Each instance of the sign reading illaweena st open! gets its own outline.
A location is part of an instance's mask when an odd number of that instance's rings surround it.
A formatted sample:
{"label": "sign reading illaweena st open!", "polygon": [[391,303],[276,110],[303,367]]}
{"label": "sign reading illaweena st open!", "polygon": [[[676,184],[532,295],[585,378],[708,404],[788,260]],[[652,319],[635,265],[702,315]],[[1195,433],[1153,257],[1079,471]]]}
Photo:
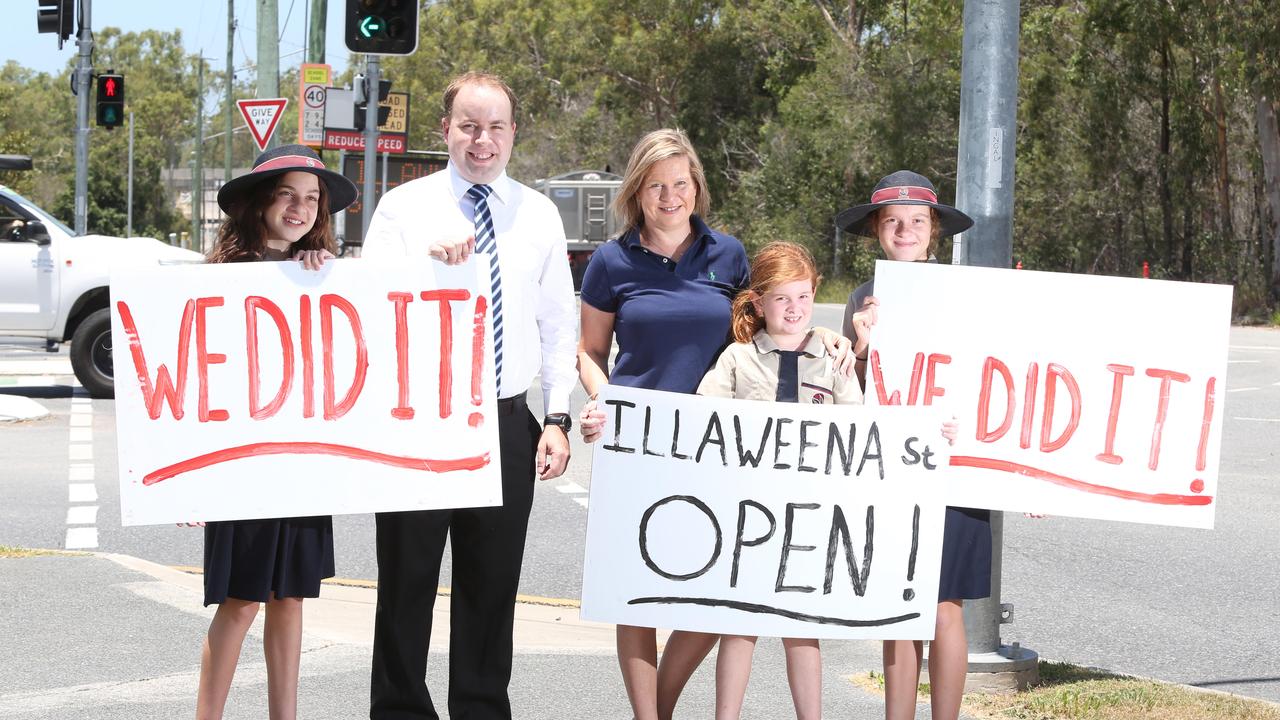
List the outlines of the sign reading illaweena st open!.
{"label": "sign reading illaweena st open!", "polygon": [[960,442],[953,448],[947,498],[952,505],[1206,528],[1214,524],[1232,293],[1230,286],[883,261],[877,263],[875,291],[881,303],[872,337],[867,394],[869,403],[934,405],[960,418]]}
{"label": "sign reading illaweena st open!", "polygon": [[305,271],[292,261],[125,269],[112,275],[111,290],[117,373],[116,396],[122,516],[125,525],[500,505],[501,491],[486,258],[453,267],[425,259],[388,264],[359,260],[329,261],[320,272]]}
{"label": "sign reading illaweena st open!", "polygon": [[594,446],[581,616],[585,619],[624,624],[738,634],[798,637],[927,639],[933,637],[944,517],[941,485],[945,480],[947,449],[938,412],[922,408],[879,408],[738,401],[608,386],[598,396],[608,418],[603,437]]}

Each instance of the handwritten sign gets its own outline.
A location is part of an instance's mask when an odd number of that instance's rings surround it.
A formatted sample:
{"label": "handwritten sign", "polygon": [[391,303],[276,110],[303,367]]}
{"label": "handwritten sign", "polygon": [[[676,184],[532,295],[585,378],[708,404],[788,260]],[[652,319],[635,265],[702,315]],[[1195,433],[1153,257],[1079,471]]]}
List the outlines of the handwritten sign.
{"label": "handwritten sign", "polygon": [[111,283],[122,516],[125,525],[497,505],[501,498],[486,257],[453,267],[423,259],[392,264],[353,260],[330,261],[320,272],[308,272],[292,261],[118,270]]}
{"label": "handwritten sign", "polygon": [[876,265],[876,293],[882,304],[872,334],[868,403],[935,405],[960,418],[961,441],[952,450],[948,502],[957,505],[1203,528],[1213,527],[1232,292],[1229,286],[882,261]]}
{"label": "handwritten sign", "polygon": [[931,639],[934,629],[944,509],[940,502],[946,469],[946,442],[940,437],[941,416],[922,408],[870,408],[738,401],[608,386],[599,394],[609,422],[594,449],[581,615],[584,619],[640,626],[788,637]]}

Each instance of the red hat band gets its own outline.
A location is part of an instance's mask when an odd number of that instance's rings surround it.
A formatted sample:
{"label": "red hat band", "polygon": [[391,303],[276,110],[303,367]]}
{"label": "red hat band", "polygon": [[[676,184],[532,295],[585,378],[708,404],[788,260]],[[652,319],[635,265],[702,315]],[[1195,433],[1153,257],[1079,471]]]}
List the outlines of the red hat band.
{"label": "red hat band", "polygon": [[267,161],[253,168],[253,172],[260,172],[269,171],[282,168],[292,168],[297,167],[321,169],[326,169],[323,163],[317,159],[300,155],[284,155]]}
{"label": "red hat band", "polygon": [[927,188],[918,186],[897,186],[884,188],[874,192],[871,198],[871,204],[879,204],[888,202],[908,200],[927,202],[933,204],[937,204],[937,196],[933,191]]}

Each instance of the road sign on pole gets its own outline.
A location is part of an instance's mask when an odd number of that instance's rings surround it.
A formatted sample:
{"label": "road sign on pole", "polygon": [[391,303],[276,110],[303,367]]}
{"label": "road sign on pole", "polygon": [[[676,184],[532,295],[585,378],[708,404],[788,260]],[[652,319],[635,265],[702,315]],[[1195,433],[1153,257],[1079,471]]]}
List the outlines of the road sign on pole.
{"label": "road sign on pole", "polygon": [[265,150],[268,143],[277,126],[283,110],[287,103],[287,98],[238,100],[237,105],[260,151]]}
{"label": "road sign on pole", "polygon": [[324,133],[327,91],[331,76],[331,67],[326,64],[304,64],[301,69],[300,84],[298,134],[298,143],[314,147],[322,146]]}

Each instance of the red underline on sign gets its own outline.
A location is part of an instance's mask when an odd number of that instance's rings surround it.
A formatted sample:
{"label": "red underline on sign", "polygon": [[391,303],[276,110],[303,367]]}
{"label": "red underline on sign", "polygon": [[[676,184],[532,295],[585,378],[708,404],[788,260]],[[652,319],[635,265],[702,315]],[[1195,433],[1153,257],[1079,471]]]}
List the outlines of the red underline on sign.
{"label": "red underline on sign", "polygon": [[960,467],[970,467],[1007,472],[1046,481],[1058,485],[1090,493],[1154,504],[1167,505],[1202,506],[1212,504],[1213,496],[1144,493],[1091,483],[1071,478],[1030,466],[1003,460],[966,456],[951,456],[950,465]]}
{"label": "red underline on sign", "polygon": [[148,473],[143,480],[143,485],[148,486],[187,472],[242,458],[284,454],[295,455],[329,455],[383,464],[406,469],[440,473],[462,470],[477,470],[490,463],[490,454],[452,459],[433,459],[398,456],[337,444],[312,442],[268,442],[237,446],[193,457]]}

